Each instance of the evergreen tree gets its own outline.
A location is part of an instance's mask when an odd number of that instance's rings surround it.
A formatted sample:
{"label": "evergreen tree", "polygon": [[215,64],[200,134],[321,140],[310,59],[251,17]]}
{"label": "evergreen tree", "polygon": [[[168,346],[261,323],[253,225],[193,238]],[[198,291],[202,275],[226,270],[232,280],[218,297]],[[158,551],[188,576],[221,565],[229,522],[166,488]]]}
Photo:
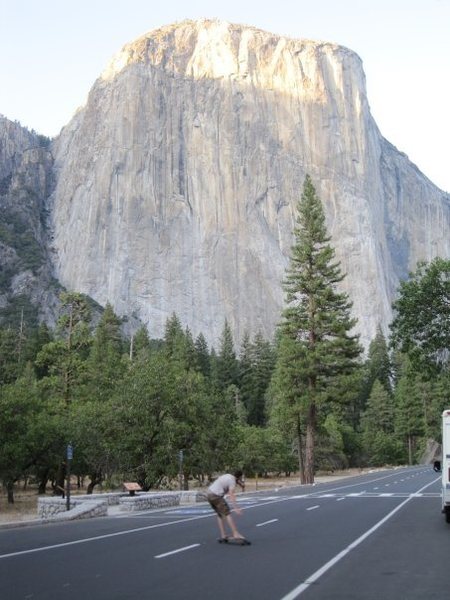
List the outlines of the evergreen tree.
{"label": "evergreen tree", "polygon": [[122,359],[124,348],[124,343],[121,332],[121,324],[119,319],[115,314],[111,305],[108,302],[94,333],[90,350],[89,361],[90,373],[91,379],[97,391],[97,397],[108,395],[114,387],[116,381],[121,378],[122,363]]}
{"label": "evergreen tree", "polygon": [[110,303],[108,302],[97,325],[91,350],[91,354],[96,360],[101,361],[105,354],[112,352],[115,355],[121,355],[123,351],[123,340],[121,332],[121,324],[120,320],[115,313]]}
{"label": "evergreen tree", "polygon": [[403,362],[400,368],[398,379],[396,384],[394,396],[395,408],[395,429],[397,437],[403,441],[404,445],[404,455],[407,459],[408,464],[414,464],[414,456],[419,446],[419,441],[425,432],[425,416],[423,403],[417,383],[416,376],[411,367],[410,362],[407,356],[403,354]]}
{"label": "evergreen tree", "polygon": [[210,356],[207,343],[204,336],[201,332],[196,339],[194,344],[195,348],[195,368],[207,378],[209,378],[211,369],[211,365]]}
{"label": "evergreen tree", "polygon": [[239,381],[240,399],[245,409],[247,415],[253,403],[254,391],[253,351],[253,349],[249,333],[245,332],[242,340],[239,358]]}
{"label": "evergreen tree", "polygon": [[164,338],[164,343],[165,351],[168,356],[171,356],[175,354],[179,351],[180,340],[184,339],[184,334],[181,323],[177,315],[174,313],[166,320]]}
{"label": "evergreen tree", "polygon": [[[442,419],[441,421],[442,410],[450,408],[450,371],[441,371],[431,377],[429,372],[424,373],[416,370],[414,372],[414,384],[415,392],[420,399],[424,417],[424,438],[438,440],[441,436]],[[412,370],[416,368],[414,363],[412,363]]]}
{"label": "evergreen tree", "polygon": [[19,373],[18,362],[15,353],[16,341],[16,337],[15,333],[11,327],[6,328],[0,328],[0,385],[14,382]]}
{"label": "evergreen tree", "polygon": [[217,373],[219,389],[224,390],[231,385],[238,385],[238,366],[231,329],[226,319],[224,325],[221,337],[219,353],[217,357]]}
{"label": "evergreen tree", "polygon": [[218,361],[218,357],[216,351],[212,346],[210,354],[210,380],[211,388],[217,392],[219,389],[219,384]]}
{"label": "evergreen tree", "polygon": [[33,362],[39,349],[38,342],[38,327],[32,328],[24,318],[22,309],[17,324],[11,324],[6,327],[0,328],[0,385],[3,383],[11,383],[21,376],[28,362]]}
{"label": "evergreen tree", "polygon": [[376,335],[374,339],[369,345],[367,365],[368,365],[368,388],[370,391],[375,380],[379,380],[388,393],[392,393],[392,367],[387,344],[380,327],[378,327]]}
{"label": "evergreen tree", "polygon": [[[337,286],[343,279],[339,264],[334,261],[335,251],[329,244],[330,238],[327,234],[323,209],[310,178],[306,176],[294,231],[294,244],[284,284],[287,302],[280,330],[280,339],[276,380],[278,384],[277,399],[289,405],[289,412],[299,451],[299,463],[302,480],[308,483],[314,482],[315,454],[315,441],[318,413],[327,397],[327,387],[333,379],[354,369],[361,350],[356,337],[349,333],[356,323],[350,316],[351,306],[347,294],[337,291]],[[304,451],[304,472],[302,461]]]}
{"label": "evergreen tree", "polygon": [[355,428],[359,427],[361,416],[365,410],[372,390],[373,385],[376,380],[380,381],[388,393],[392,393],[392,382],[394,378],[394,369],[390,359],[387,342],[379,326],[375,337],[370,343],[367,358],[361,368],[359,389],[355,397],[353,414],[351,420]]}
{"label": "evergreen tree", "polygon": [[271,343],[264,339],[261,333],[257,332],[252,343],[248,335],[244,335],[242,344],[239,364],[240,366],[240,383],[241,397],[246,407],[249,425],[262,426],[266,425],[266,393],[274,370],[276,355]]}
{"label": "evergreen tree", "polygon": [[269,401],[270,425],[279,429],[283,436],[292,440],[292,449],[297,458],[301,481],[306,484],[304,451],[305,437],[305,407],[302,396],[303,385],[298,375],[298,365],[303,363],[304,355],[304,347],[288,336],[277,334],[277,359],[274,372],[270,383],[268,395]]}
{"label": "evergreen tree", "polygon": [[183,331],[180,321],[175,313],[166,322],[164,341],[164,348],[165,354],[168,359],[182,362],[185,369],[188,370],[194,365],[195,353],[194,343],[191,334],[189,330]]}
{"label": "evergreen tree", "polygon": [[275,352],[271,343],[265,339],[259,331],[255,336],[252,348],[253,376],[253,389],[251,406],[249,406],[249,424],[253,424],[259,426],[264,426],[266,423],[266,394],[274,370],[276,358]]}
{"label": "evergreen tree", "polygon": [[86,299],[82,294],[74,293],[62,293],[61,298],[61,309],[62,313],[58,321],[56,339],[43,346],[36,359],[37,368],[48,371],[48,375],[42,383],[48,386],[62,398],[66,405],[70,402],[86,381],[87,359],[91,342],[90,325],[90,310]]}
{"label": "evergreen tree", "polygon": [[186,370],[195,369],[196,365],[196,352],[194,340],[190,330],[187,326],[185,329],[184,336],[185,356],[186,366]]}
{"label": "evergreen tree", "polygon": [[71,406],[71,415],[72,443],[77,449],[73,465],[90,478],[87,492],[91,494],[95,486],[102,483],[107,473],[112,467],[111,454],[109,448],[108,432],[110,412],[110,400],[121,383],[124,376],[126,363],[123,359],[124,341],[122,337],[120,320],[115,314],[111,306],[108,302],[94,333],[86,366],[86,379],[84,383],[84,392],[79,394],[78,401],[75,406]]}
{"label": "evergreen tree", "polygon": [[148,354],[150,352],[151,344],[147,329],[145,326],[141,326],[131,338],[129,355],[131,360],[138,356],[142,353]]}
{"label": "evergreen tree", "polygon": [[[65,457],[67,444],[71,441],[74,433],[73,428],[72,410],[74,401],[81,399],[86,391],[86,385],[89,379],[88,359],[90,346],[92,340],[90,332],[90,312],[87,300],[82,294],[74,293],[62,293],[61,298],[61,315],[58,321],[55,339],[44,345],[36,357],[36,366],[43,372],[48,373],[39,382],[40,391],[52,407],[53,413],[52,418],[55,425],[54,444],[57,448],[60,457]],[[59,461],[59,466],[55,464],[51,466],[53,470],[57,469],[56,482],[57,487],[55,491],[61,494],[64,485],[65,469],[64,459]]]}
{"label": "evergreen tree", "polygon": [[392,398],[382,385],[380,381],[375,380],[368,402],[366,410],[362,417],[363,444],[370,465],[379,466],[396,463],[399,457],[400,449],[397,439],[394,432],[394,406]]}
{"label": "evergreen tree", "polygon": [[36,357],[45,345],[53,341],[53,331],[45,323],[41,323],[38,328],[33,331],[29,342],[28,353],[29,359],[34,365],[37,378],[39,379],[49,374],[45,369],[40,369],[36,364]]}

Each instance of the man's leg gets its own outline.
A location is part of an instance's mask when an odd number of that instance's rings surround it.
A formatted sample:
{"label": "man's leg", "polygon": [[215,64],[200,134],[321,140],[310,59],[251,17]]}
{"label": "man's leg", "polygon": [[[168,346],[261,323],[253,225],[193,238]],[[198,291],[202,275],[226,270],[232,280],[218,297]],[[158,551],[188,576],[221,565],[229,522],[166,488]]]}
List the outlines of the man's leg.
{"label": "man's leg", "polygon": [[223,519],[221,516],[217,515],[217,519],[220,532],[221,536],[221,538],[225,538],[226,536],[225,527],[224,529]]}
{"label": "man's leg", "polygon": [[226,516],[227,520],[232,532],[232,536],[235,538],[242,538],[244,537],[240,534],[235,525],[234,520],[231,514],[230,514]]}

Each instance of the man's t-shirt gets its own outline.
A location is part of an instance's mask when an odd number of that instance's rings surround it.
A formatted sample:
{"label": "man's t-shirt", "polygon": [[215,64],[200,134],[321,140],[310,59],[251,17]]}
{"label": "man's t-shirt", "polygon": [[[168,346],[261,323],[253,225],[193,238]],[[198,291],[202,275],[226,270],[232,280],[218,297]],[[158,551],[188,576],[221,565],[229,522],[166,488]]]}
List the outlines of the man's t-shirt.
{"label": "man's t-shirt", "polygon": [[223,496],[234,490],[236,486],[236,480],[234,476],[230,474],[224,474],[217,478],[211,485],[208,489],[208,491],[219,496]]}

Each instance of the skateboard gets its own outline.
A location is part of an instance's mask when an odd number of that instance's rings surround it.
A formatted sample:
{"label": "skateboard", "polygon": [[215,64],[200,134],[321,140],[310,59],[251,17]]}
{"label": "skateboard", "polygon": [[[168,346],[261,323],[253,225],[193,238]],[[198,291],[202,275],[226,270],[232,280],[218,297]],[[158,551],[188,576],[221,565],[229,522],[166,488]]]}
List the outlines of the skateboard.
{"label": "skateboard", "polygon": [[218,542],[221,543],[239,545],[243,546],[246,545],[251,545],[250,541],[244,538],[243,538],[224,537],[226,538],[218,538]]}

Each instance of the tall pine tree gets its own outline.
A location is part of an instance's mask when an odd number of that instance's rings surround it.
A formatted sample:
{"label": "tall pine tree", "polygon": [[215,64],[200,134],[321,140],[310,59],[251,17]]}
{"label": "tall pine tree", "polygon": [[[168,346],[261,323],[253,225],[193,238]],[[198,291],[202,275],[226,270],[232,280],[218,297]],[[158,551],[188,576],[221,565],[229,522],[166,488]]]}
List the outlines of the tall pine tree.
{"label": "tall pine tree", "polygon": [[218,386],[220,390],[225,390],[232,385],[237,385],[239,373],[238,361],[237,361],[231,329],[226,319],[220,340],[220,346],[219,353],[217,357],[217,370]]}
{"label": "tall pine tree", "polygon": [[299,464],[302,482],[314,483],[315,455],[315,440],[318,422],[318,411],[327,399],[327,387],[336,378],[353,370],[361,351],[357,336],[350,333],[356,322],[350,316],[351,303],[346,294],[338,291],[337,286],[344,278],[339,265],[335,260],[335,250],[329,245],[330,239],[327,233],[322,205],[310,178],[306,175],[294,230],[294,243],[284,283],[286,303],[280,328],[280,339],[277,369],[278,374],[276,395],[279,402],[287,402],[299,453]]}
{"label": "tall pine tree", "polygon": [[377,378],[389,394],[392,393],[392,386],[391,382],[392,378],[392,367],[386,340],[380,327],[378,327],[376,335],[369,347],[368,356],[369,376],[371,387]]}

